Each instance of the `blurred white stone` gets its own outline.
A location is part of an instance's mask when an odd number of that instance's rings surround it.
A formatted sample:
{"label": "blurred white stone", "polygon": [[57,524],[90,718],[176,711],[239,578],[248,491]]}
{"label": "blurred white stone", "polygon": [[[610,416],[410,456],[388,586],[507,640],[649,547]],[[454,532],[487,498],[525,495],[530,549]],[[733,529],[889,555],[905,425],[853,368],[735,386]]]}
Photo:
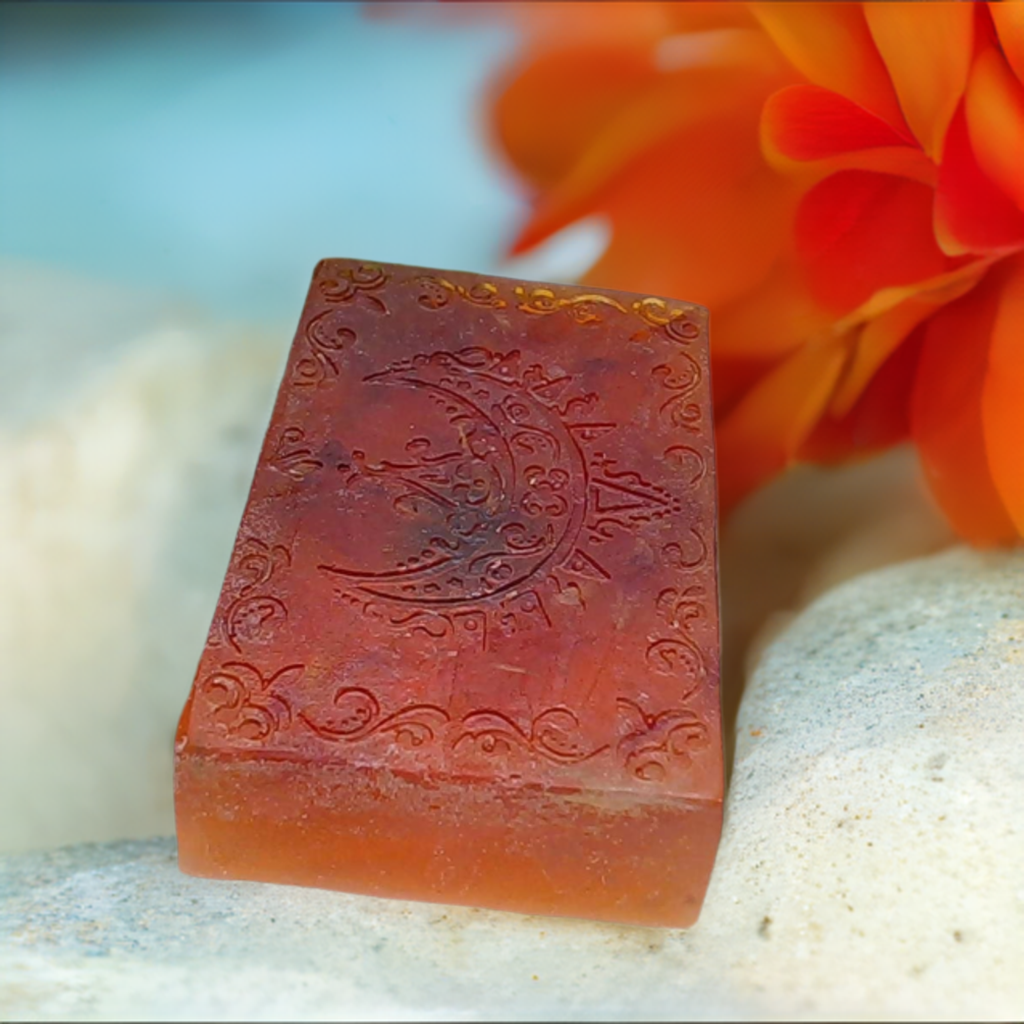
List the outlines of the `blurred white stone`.
{"label": "blurred white stone", "polygon": [[686,975],[687,941],[685,934],[372,898],[302,888],[186,878],[177,871],[172,840],[154,840],[0,858],[0,1019],[392,1020],[579,1019],[676,1015],[731,1019],[745,1002],[719,987],[719,977],[693,978]]}
{"label": "blurred white stone", "polygon": [[173,725],[190,685],[251,477],[288,339],[215,325],[151,298],[9,263],[0,268],[0,377],[7,400],[0,407],[0,696],[5,710],[0,726],[0,850],[23,850],[85,840],[144,836],[172,831],[170,774]]}
{"label": "blurred white stone", "polygon": [[915,452],[905,445],[873,459],[836,467],[796,466],[747,499],[733,514],[722,531],[720,550],[723,645],[723,690],[728,722],[732,720],[744,686],[767,644],[815,595],[863,572],[940,551],[956,539],[924,487]]}
{"label": "blurred white stone", "polygon": [[759,921],[760,950],[747,937],[735,946],[746,984],[761,987],[801,1015],[919,1019],[1020,1018],[1024,1009],[1024,760],[1024,551],[983,553],[957,549],[857,577],[818,598],[768,647],[746,690],[737,723],[736,758],[728,799],[728,843],[718,864],[709,906],[728,906],[729,914],[706,913],[702,923],[721,942],[744,922]]}
{"label": "blurred white stone", "polygon": [[1021,1019],[1024,1014],[1024,668],[1024,552],[985,554],[956,550],[864,575],[822,595],[768,648],[746,694],[721,850],[700,922],[688,932],[634,928],[366,898],[308,889],[190,879],[177,873],[171,839],[0,858],[0,1017],[288,1019]]}

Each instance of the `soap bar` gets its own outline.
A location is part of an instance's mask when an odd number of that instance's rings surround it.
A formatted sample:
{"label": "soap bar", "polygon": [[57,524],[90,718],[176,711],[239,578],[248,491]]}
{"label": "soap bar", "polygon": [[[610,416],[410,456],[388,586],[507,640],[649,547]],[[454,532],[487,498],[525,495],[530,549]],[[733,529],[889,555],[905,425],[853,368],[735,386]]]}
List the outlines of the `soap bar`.
{"label": "soap bar", "polygon": [[705,308],[664,298],[332,258],[317,265],[283,378],[207,641],[176,737],[175,790],[180,867],[189,874],[315,886],[363,894],[661,926],[685,927],[697,920],[721,831],[723,787],[719,670],[715,476]]}

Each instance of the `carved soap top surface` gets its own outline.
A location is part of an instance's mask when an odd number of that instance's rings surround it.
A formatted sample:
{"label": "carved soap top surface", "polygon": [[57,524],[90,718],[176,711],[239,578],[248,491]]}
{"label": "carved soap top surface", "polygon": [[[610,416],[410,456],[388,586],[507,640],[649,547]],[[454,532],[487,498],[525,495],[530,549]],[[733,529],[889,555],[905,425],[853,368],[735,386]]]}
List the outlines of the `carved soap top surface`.
{"label": "carved soap top surface", "polygon": [[508,778],[574,787],[595,785],[711,797],[720,795],[715,489],[705,309],[690,304],[625,293],[329,259],[317,267],[285,373],[179,741],[214,749],[460,775]]}

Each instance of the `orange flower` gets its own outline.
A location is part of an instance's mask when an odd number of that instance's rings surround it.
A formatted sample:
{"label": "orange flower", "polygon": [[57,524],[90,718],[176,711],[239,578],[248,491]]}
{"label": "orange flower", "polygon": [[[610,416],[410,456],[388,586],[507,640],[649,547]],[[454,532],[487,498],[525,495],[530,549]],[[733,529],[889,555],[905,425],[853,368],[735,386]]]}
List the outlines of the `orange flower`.
{"label": "orange flower", "polygon": [[585,279],[597,285],[675,295],[710,307],[721,498],[726,509],[795,460],[830,463],[873,454],[910,437],[916,444],[932,491],[960,534],[979,544],[1014,541],[1024,534],[1024,3],[635,3],[524,4],[518,9],[526,35],[525,51],[499,85],[491,110],[497,142],[534,193],[534,211],[511,250],[519,253],[587,214],[604,213],[613,227],[610,246]]}

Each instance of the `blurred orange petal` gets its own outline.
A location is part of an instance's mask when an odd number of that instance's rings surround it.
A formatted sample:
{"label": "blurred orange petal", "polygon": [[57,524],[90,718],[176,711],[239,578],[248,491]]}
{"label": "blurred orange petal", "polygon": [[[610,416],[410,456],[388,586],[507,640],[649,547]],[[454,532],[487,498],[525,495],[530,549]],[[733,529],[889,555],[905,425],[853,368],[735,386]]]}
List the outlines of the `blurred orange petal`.
{"label": "blurred orange petal", "polygon": [[906,284],[935,276],[950,268],[947,259],[937,246],[932,233],[933,191],[921,183],[890,175],[854,170],[840,172],[819,183],[804,196],[796,216],[795,232],[798,251],[804,262],[814,296],[838,313],[846,313],[886,286]]}
{"label": "blurred orange petal", "polygon": [[[837,331],[863,323],[849,364],[833,399],[830,410],[836,417],[845,415],[868,384],[872,376],[901,342],[916,326],[942,306],[958,298],[975,286],[992,264],[990,260],[982,259],[927,280],[899,288],[887,288],[875,293],[872,300],[836,324]],[[887,305],[881,300],[893,300]]]}
{"label": "blurred orange petal", "polygon": [[716,433],[716,444],[719,463],[719,498],[723,513],[727,514],[738,501],[792,462],[799,448],[813,429],[827,404],[846,358],[845,344],[838,338],[804,345],[761,379],[719,423]]}
{"label": "blurred orange petal", "polygon": [[899,128],[904,127],[904,120],[889,76],[872,38],[860,3],[762,2],[750,4],[752,11],[786,57],[811,83],[839,93]]}
{"label": "blurred orange petal", "polygon": [[1024,3],[999,1],[987,4],[994,23],[1001,48],[1010,66],[1019,80],[1024,84]]}
{"label": "blurred orange petal", "polygon": [[[713,162],[734,181],[762,166],[756,127],[763,97],[783,82],[786,72],[778,64],[772,47],[758,32],[729,29],[727,41],[717,32],[708,66],[690,66],[672,73],[665,73],[636,101],[626,105],[595,133],[575,164],[543,197],[530,220],[512,246],[512,253],[521,253],[573,221],[601,207],[602,191],[616,182],[617,177],[631,173],[633,160],[646,158],[654,150],[667,143],[674,148],[672,157],[676,162],[661,179],[669,186],[669,195],[680,191],[691,171],[691,165]],[[678,138],[683,137],[690,151],[676,153]],[[670,184],[673,169],[681,183],[675,190]]]}
{"label": "blurred orange petal", "polygon": [[838,93],[812,85],[792,85],[775,93],[765,102],[762,118],[762,128],[768,141],[782,155],[798,161],[816,160],[851,151],[882,147],[913,145],[912,139],[903,136],[886,121]]}
{"label": "blurred orange petal", "polygon": [[1024,537],[1024,258],[1017,257],[1013,262],[999,298],[988,356],[988,364],[982,389],[982,423],[989,468],[996,488],[1019,533]]}
{"label": "blurred orange petal", "polygon": [[1001,54],[994,48],[988,48],[979,54],[973,66],[965,99],[965,112],[969,138],[980,169],[1014,201],[1018,208],[1024,210],[1024,86],[1014,77]]}
{"label": "blurred orange petal", "polygon": [[755,21],[744,3],[689,0],[685,3],[663,0],[547,0],[542,2],[473,3],[466,5],[476,14],[485,17],[505,17],[516,23],[525,34],[530,45],[538,48],[550,45],[552,40],[572,40],[578,44],[624,43],[640,40],[661,40],[679,33],[727,27],[750,27]]}
{"label": "blurred orange petal", "polygon": [[933,188],[937,181],[937,169],[919,147],[906,145],[880,147],[850,151],[814,161],[796,161],[782,155],[766,138],[763,145],[766,161],[777,170],[798,181],[808,189],[821,180],[842,170],[863,170],[908,178]]}
{"label": "blurred orange petal", "polygon": [[796,85],[783,88],[768,98],[763,109],[761,124],[762,149],[769,164],[782,172],[795,177],[807,187],[837,171],[856,169],[903,176],[933,187],[937,178],[935,166],[909,134],[899,131],[877,115],[835,92],[815,86]]}
{"label": "blurred orange petal", "polygon": [[712,394],[716,424],[720,423],[752,387],[781,360],[756,355],[744,356],[734,356],[718,352],[716,346],[712,343],[711,373]]}
{"label": "blurred orange petal", "polygon": [[650,42],[546,50],[506,71],[506,80],[500,83],[493,104],[493,128],[500,146],[517,169],[535,185],[549,187],[572,166],[597,132],[645,89],[655,84],[660,76],[654,64]]}
{"label": "blurred orange petal", "polygon": [[837,412],[835,399],[797,453],[801,460],[826,464],[869,456],[908,439],[910,430],[909,411],[907,397],[912,387],[924,334],[923,329],[919,327],[904,338],[888,354],[854,402]]}
{"label": "blurred orange petal", "polygon": [[613,228],[612,244],[585,277],[590,283],[670,295],[678,294],[705,305],[716,307],[755,287],[770,273],[778,252],[788,237],[797,195],[791,185],[762,166],[737,175],[734,138],[709,138],[703,131],[684,134],[639,156],[620,179],[602,195],[596,208],[610,216]]}
{"label": "blurred orange petal", "polygon": [[914,2],[865,3],[864,12],[871,34],[891,77],[906,121],[928,156],[935,160],[939,158],[945,133],[966,85],[972,51],[974,14],[973,4],[944,2],[924,5]]}
{"label": "blurred orange petal", "polygon": [[717,312],[713,327],[713,354],[735,359],[757,359],[774,363],[800,345],[809,337],[827,330],[835,318],[811,297],[805,273],[789,253],[784,253],[763,282]]}
{"label": "blurred orange petal", "polygon": [[987,374],[988,342],[995,322],[1000,289],[994,272],[970,293],[939,311],[927,324],[911,400],[911,429],[930,488],[957,532],[978,545],[1012,542],[1018,533],[995,486],[989,468],[982,418],[982,396]]}
{"label": "blurred orange petal", "polygon": [[973,252],[978,253],[1008,251],[1024,243],[1024,217],[1004,192],[981,170],[970,143],[962,102],[951,123],[944,148],[935,203],[935,235],[943,251],[950,254]]}
{"label": "blurred orange petal", "polygon": [[911,299],[895,307],[864,325],[859,334],[848,366],[830,404],[830,414],[840,419],[848,414],[883,365],[912,331],[937,309],[937,303]]}
{"label": "blurred orange petal", "polygon": [[768,277],[757,287],[745,292],[736,300],[722,305],[714,320],[711,347],[713,392],[716,417],[722,419],[759,378],[813,336],[824,334],[831,326],[832,316],[811,298],[804,274],[789,252],[779,258]]}
{"label": "blurred orange petal", "polygon": [[[738,27],[749,28],[757,26],[757,22],[745,3],[731,2],[724,3],[719,0],[688,0],[684,3],[680,3],[676,0],[664,0],[661,5],[666,14],[667,19],[675,33],[690,33],[725,27]],[[603,2],[599,2],[597,6],[603,6]],[[631,6],[628,1],[625,6]]]}
{"label": "blurred orange petal", "polygon": [[933,490],[958,531],[978,544],[1009,540],[1024,534],[1024,259],[1024,126],[1024,4],[711,3],[504,4],[524,26],[529,52],[494,105],[496,132],[510,159],[538,190],[534,213],[514,246],[519,252],[578,219],[599,212],[612,223],[612,241],[587,280],[641,292],[674,294],[712,309],[711,357],[723,511],[798,458],[828,461],[863,457],[912,435]]}

